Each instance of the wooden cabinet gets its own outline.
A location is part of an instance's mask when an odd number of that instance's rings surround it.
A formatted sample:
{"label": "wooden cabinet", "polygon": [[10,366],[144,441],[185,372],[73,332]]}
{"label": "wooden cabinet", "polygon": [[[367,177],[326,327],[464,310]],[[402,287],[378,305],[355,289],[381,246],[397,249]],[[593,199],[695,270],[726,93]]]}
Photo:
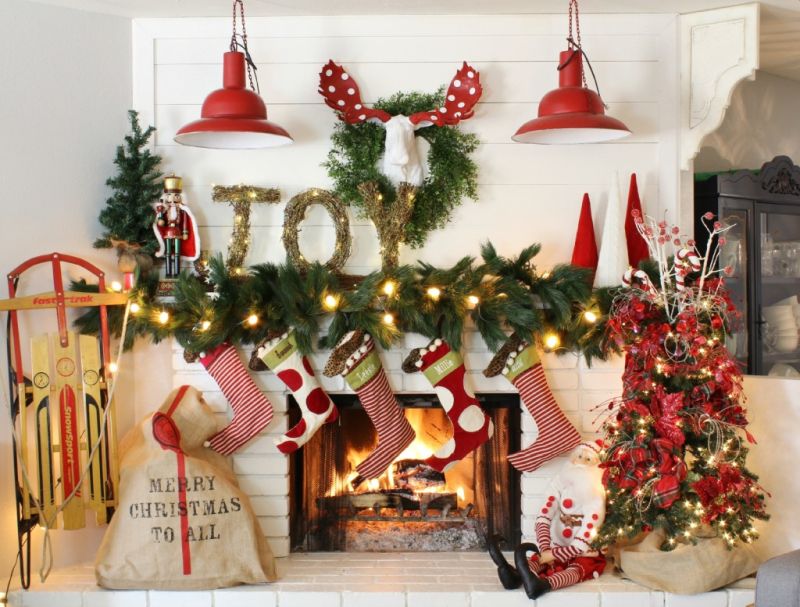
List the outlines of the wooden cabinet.
{"label": "wooden cabinet", "polygon": [[778,156],[757,171],[741,171],[714,175],[695,182],[695,236],[700,250],[704,251],[709,236],[700,219],[709,210],[726,223],[735,225],[727,234],[725,244],[720,247],[719,266],[732,266],[733,272],[726,284],[742,316],[741,326],[728,340],[728,347],[743,364],[749,374],[800,377],[800,248],[800,168],[787,156]]}

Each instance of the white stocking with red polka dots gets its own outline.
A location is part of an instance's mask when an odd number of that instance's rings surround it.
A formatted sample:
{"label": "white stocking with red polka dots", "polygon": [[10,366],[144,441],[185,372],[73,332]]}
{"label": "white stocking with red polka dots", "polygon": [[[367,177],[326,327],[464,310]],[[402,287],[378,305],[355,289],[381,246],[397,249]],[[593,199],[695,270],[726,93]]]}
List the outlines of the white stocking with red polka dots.
{"label": "white stocking with red polka dots", "polygon": [[293,394],[302,413],[301,420],[276,442],[277,448],[283,453],[291,453],[303,445],[326,423],[334,422],[338,417],[338,410],[327,394],[322,388],[307,357],[299,353],[293,330],[268,342],[258,350],[258,356],[277,376]]}

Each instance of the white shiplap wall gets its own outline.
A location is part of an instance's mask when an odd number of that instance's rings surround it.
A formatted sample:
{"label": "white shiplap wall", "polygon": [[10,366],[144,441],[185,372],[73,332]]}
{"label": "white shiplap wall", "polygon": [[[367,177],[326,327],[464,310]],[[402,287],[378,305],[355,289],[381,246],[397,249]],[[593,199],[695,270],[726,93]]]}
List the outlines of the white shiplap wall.
{"label": "white shiplap wall", "polygon": [[[158,128],[155,150],[165,158],[165,169],[184,176],[187,198],[199,218],[204,249],[225,250],[233,222],[229,207],[211,202],[211,185],[240,183],[280,187],[284,202],[254,207],[250,263],[283,260],[281,242],[283,203],[302,190],[331,185],[323,167],[335,118],[316,92],[319,69],[330,57],[346,66],[368,102],[401,90],[431,91],[448,82],[465,58],[480,71],[485,92],[473,118],[461,127],[478,135],[482,143],[474,157],[479,165],[480,201],[463,203],[447,227],[431,235],[423,249],[403,251],[402,262],[423,259],[444,266],[467,254],[478,254],[480,242],[490,239],[502,253],[511,255],[534,241],[544,244],[539,263],[544,267],[569,260],[583,191],[591,193],[598,235],[612,171],[619,171],[624,184],[635,170],[648,212],[674,215],[676,207],[677,157],[676,148],[675,15],[584,15],[581,30],[611,114],[627,123],[634,135],[617,143],[577,146],[531,146],[511,143],[510,136],[522,122],[536,115],[538,99],[557,84],[556,59],[565,42],[565,15],[346,17],[302,17],[248,20],[248,35],[270,117],[295,136],[294,146],[264,151],[220,151],[179,147],[171,141],[178,126],[199,116],[203,96],[221,84],[221,55],[226,49],[231,23],[226,19],[134,20],[134,106]],[[279,556],[288,552],[287,464],[272,446],[272,436],[285,430],[285,417],[280,415],[267,432],[234,459],[242,484],[252,496],[266,534]],[[589,371],[572,356],[545,359],[549,380],[563,409],[586,434],[592,432],[593,406],[618,392],[620,370],[614,362]],[[333,231],[324,212],[313,208],[303,226],[300,242],[307,257],[326,257],[333,246]],[[347,270],[362,273],[378,267],[378,243],[371,223],[353,219],[354,248]],[[466,360],[479,391],[508,390],[502,378],[486,381],[480,374],[490,356],[476,334],[465,339]],[[397,349],[383,354],[394,390],[425,390],[418,377],[401,374],[399,364],[408,349],[425,343],[410,335]],[[209,400],[221,413],[227,408],[213,381],[197,365],[186,365],[176,351],[174,384],[189,382],[209,391]],[[523,480],[524,514],[531,510],[557,465],[552,464]],[[255,377],[279,411],[285,409],[283,386],[268,372]],[[526,417],[524,443],[535,437],[535,425]],[[341,380],[324,380],[332,392],[344,389]],[[532,519],[523,518],[524,533],[532,534]],[[326,352],[314,357],[318,369],[325,363]]]}

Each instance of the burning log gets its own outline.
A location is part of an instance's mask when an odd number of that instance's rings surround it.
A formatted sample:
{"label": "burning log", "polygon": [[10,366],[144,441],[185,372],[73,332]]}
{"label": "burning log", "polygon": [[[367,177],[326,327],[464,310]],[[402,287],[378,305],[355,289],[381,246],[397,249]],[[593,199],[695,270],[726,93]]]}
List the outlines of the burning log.
{"label": "burning log", "polygon": [[430,510],[449,512],[457,508],[457,495],[453,493],[427,493],[415,494],[407,490],[384,490],[382,491],[321,497],[317,499],[318,507],[330,510],[346,510],[350,516],[364,510],[372,510],[378,517],[383,509],[394,509],[398,517],[402,517],[405,511],[419,511],[424,518]]}
{"label": "burning log", "polygon": [[435,488],[444,487],[446,483],[445,475],[429,466],[424,461],[415,459],[407,459],[397,461],[393,463],[393,474],[394,482],[397,488],[413,491],[428,491]]}

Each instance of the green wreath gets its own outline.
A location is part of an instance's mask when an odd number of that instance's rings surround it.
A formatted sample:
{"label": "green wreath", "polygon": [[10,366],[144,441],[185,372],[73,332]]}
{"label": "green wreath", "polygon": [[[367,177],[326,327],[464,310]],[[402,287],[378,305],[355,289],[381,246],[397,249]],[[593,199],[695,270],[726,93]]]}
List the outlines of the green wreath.
{"label": "green wreath", "polygon": [[[455,126],[431,126],[418,130],[416,134],[431,144],[428,156],[428,175],[415,195],[413,215],[405,227],[404,242],[414,248],[422,246],[430,231],[444,227],[450,219],[453,210],[461,204],[463,198],[477,199],[477,165],[470,157],[480,142],[474,134],[463,132]],[[378,182],[385,206],[389,207],[396,197],[395,188],[377,167],[384,152],[385,130],[380,126],[369,122],[353,125],[338,121],[332,135],[332,147],[324,164],[334,184],[334,193],[345,203],[353,207],[360,218],[367,218],[366,205],[358,190],[359,185],[368,182]],[[387,99],[380,99],[372,106],[394,115],[399,114],[408,115],[444,105],[444,89],[433,94],[413,93],[397,93]]]}

